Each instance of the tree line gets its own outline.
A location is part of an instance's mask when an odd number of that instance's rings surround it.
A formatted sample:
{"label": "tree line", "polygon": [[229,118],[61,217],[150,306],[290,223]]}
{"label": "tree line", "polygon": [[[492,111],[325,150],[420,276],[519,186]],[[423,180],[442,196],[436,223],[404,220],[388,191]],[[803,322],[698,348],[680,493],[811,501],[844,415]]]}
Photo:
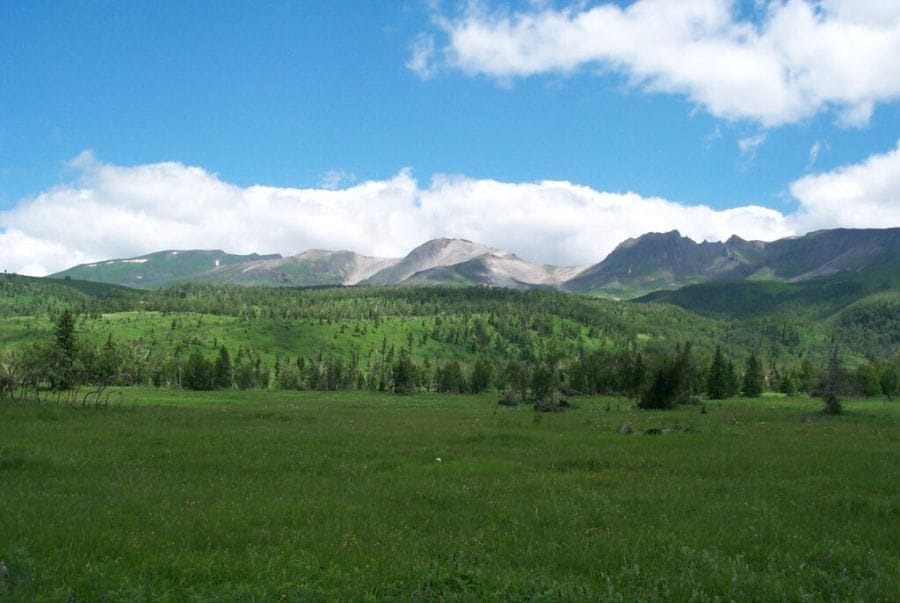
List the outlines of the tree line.
{"label": "tree line", "polygon": [[[884,362],[868,361],[851,371],[841,368],[836,347],[824,367],[814,367],[807,359],[792,367],[767,364],[754,350],[741,362],[737,362],[717,346],[712,356],[696,351],[691,342],[676,343],[671,349],[657,345],[614,345],[572,353],[552,344],[544,346],[539,356],[524,354],[514,357],[476,355],[470,363],[454,358],[414,358],[411,332],[404,346],[388,345],[386,341],[363,357],[355,350],[346,358],[336,355],[277,357],[270,366],[257,350],[240,347],[231,350],[222,343],[212,356],[197,347],[184,355],[155,355],[153,349],[124,344],[109,336],[103,345],[92,345],[78,336],[75,315],[68,307],[58,315],[51,338],[0,358],[0,397],[27,397],[49,392],[58,395],[83,385],[104,389],[109,386],[149,385],[194,390],[232,389],[329,390],[356,389],[410,394],[420,391],[455,393],[478,393],[492,389],[498,390],[501,403],[514,404],[531,400],[553,409],[572,395],[620,395],[633,397],[642,408],[671,408],[676,405],[735,396],[756,397],[768,390],[791,394],[802,392],[836,400],[844,396],[894,395],[898,388],[900,354]],[[488,317],[483,323],[476,321],[462,336],[485,346],[486,325],[506,322]],[[434,326],[439,336],[443,323]]]}

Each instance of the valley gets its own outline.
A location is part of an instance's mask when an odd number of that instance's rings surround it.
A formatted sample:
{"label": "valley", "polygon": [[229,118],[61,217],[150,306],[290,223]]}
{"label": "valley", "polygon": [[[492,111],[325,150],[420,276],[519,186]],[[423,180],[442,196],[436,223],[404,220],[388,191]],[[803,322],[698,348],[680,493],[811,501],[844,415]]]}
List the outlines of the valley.
{"label": "valley", "polygon": [[[80,268],[47,279],[0,274],[0,492],[0,596],[16,600],[53,599],[492,599],[891,599],[900,596],[900,559],[886,525],[897,519],[898,384],[900,377],[900,276],[891,233],[828,233],[783,244],[804,246],[806,258],[750,246],[769,260],[734,251],[744,243],[696,244],[672,232],[626,242],[594,271],[530,265],[512,254],[455,239],[428,243],[399,261],[316,251],[289,258],[172,251]],[[656,261],[634,256],[635,249],[650,245]],[[837,397],[836,415],[823,412],[830,395]],[[292,286],[288,271],[315,286]],[[80,271],[117,282],[79,280]],[[835,238],[869,245],[835,248]],[[649,285],[666,287],[633,297]]]}

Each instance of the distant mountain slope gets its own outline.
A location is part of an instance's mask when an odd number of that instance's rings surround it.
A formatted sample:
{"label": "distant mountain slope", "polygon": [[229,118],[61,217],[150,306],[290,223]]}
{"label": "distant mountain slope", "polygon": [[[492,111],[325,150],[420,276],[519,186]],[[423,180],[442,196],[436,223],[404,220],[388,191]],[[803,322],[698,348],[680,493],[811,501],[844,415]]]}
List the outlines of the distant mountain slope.
{"label": "distant mountain slope", "polygon": [[242,255],[230,254],[220,250],[167,250],[131,258],[109,260],[79,265],[50,276],[57,278],[69,278],[122,285],[129,287],[149,289],[193,279],[196,275],[216,268],[249,261],[255,261],[280,258],[277,254],[263,256],[258,254]]}
{"label": "distant mountain slope", "polygon": [[882,266],[857,272],[846,271],[826,277],[791,282],[777,281],[717,281],[686,286],[676,290],[660,290],[635,299],[632,303],[668,303],[705,317],[738,321],[778,317],[786,318],[788,324],[810,323],[830,332],[861,354],[877,357],[895,353],[900,342],[900,270],[895,266]]}
{"label": "distant mountain slope", "polygon": [[307,286],[330,285],[354,285],[380,271],[393,265],[398,262],[399,258],[377,258],[360,255],[350,251],[337,251],[309,250],[294,256],[283,258],[263,259],[232,264],[213,269],[197,275],[193,280],[197,281],[234,284],[253,286]]}
{"label": "distant mountain slope", "polygon": [[819,278],[791,281],[767,280],[734,280],[714,281],[686,286],[675,290],[659,290],[632,300],[636,302],[657,302],[673,304],[702,315],[713,317],[739,319],[778,313],[802,314],[818,319],[825,318],[868,299],[894,299],[900,297],[900,268],[895,264],[885,264],[859,271],[846,271]]}
{"label": "distant mountain slope", "polygon": [[486,253],[466,261],[451,265],[432,268],[418,272],[403,281],[406,284],[441,284],[482,285],[521,289],[531,288],[536,286],[555,287],[578,273],[581,267],[563,267],[535,264],[522,259],[513,254]]}
{"label": "distant mountain slope", "polygon": [[434,268],[452,266],[486,254],[495,253],[505,253],[500,250],[481,244],[462,239],[442,238],[428,241],[416,248],[394,265],[378,272],[369,278],[364,280],[362,284],[375,285],[385,285],[401,283],[416,274]]}
{"label": "distant mountain slope", "polygon": [[842,271],[856,272],[900,262],[900,228],[882,229],[838,229],[814,231],[802,237],[781,239],[765,245],[765,263],[777,277],[788,280],[799,281],[829,276]]}
{"label": "distant mountain slope", "polygon": [[721,278],[741,278],[751,274],[763,253],[765,244],[748,242],[735,236],[724,242],[711,242],[696,243],[675,230],[667,233],[648,233],[636,239],[629,239],[622,243],[603,261],[588,268],[564,284],[567,289],[578,292],[605,292],[631,298],[634,293],[674,287],[693,282]]}
{"label": "distant mountain slope", "polygon": [[286,258],[278,254],[264,255],[255,254],[243,255],[228,254],[220,250],[170,250],[132,258],[112,260],[77,266],[51,276],[58,278],[76,278],[146,289],[158,288],[181,282],[203,282],[252,286],[288,286],[353,285],[400,260],[395,258],[372,258],[349,251],[331,251],[311,250]]}
{"label": "distant mountain slope", "polygon": [[746,241],[735,236],[724,242],[707,242],[697,243],[675,231],[664,233],[651,233],[623,242],[603,261],[587,269],[562,285],[569,291],[612,295],[626,298],[661,289],[671,289],[690,284],[712,281],[746,279],[796,281],[827,277],[845,271],[857,272],[900,263],[900,228],[858,230],[840,229],[814,232],[801,237],[783,239],[772,242]]}

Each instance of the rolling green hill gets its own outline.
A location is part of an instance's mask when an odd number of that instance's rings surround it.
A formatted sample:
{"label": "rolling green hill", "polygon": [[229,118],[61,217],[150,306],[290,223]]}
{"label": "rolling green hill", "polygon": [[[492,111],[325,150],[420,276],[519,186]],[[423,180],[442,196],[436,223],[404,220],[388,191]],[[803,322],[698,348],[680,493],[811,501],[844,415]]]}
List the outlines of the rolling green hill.
{"label": "rolling green hill", "polygon": [[453,358],[468,363],[481,356],[499,366],[511,359],[574,358],[597,349],[669,350],[679,342],[692,341],[697,352],[707,356],[719,344],[739,359],[756,349],[772,362],[794,362],[806,356],[821,363],[835,337],[849,357],[861,358],[877,349],[879,356],[897,353],[898,343],[890,328],[897,297],[894,290],[866,293],[879,279],[864,283],[835,279],[798,284],[747,282],[704,284],[642,298],[642,303],[610,301],[549,290],[522,291],[479,287],[443,287],[263,288],[186,284],[155,291],[139,291],[75,281],[6,277],[0,301],[0,350],[12,350],[49,336],[53,321],[63,307],[71,307],[80,315],[79,328],[85,338],[98,346],[109,339],[159,355],[181,355],[197,347],[211,357],[222,343],[233,349],[253,350],[271,365],[279,357],[375,358],[392,350],[408,349],[416,361],[434,363]]}

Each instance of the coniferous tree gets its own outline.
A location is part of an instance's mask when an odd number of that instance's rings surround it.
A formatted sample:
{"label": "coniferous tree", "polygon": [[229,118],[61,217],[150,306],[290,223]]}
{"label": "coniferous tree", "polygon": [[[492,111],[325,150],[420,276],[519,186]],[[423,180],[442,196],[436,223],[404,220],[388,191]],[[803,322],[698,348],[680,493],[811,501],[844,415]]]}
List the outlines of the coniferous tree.
{"label": "coniferous tree", "polygon": [[726,373],[728,388],[728,397],[735,396],[740,392],[738,377],[734,364],[730,359],[726,363]]}
{"label": "coniferous tree", "polygon": [[439,392],[456,393],[463,393],[465,386],[465,381],[463,377],[461,366],[457,360],[451,360],[439,369],[437,379],[437,388]]}
{"label": "coniferous tree", "polygon": [[881,386],[882,391],[887,398],[891,400],[893,395],[896,393],[898,385],[898,377],[896,368],[894,367],[892,363],[885,363],[882,367],[879,381]]}
{"label": "coniferous tree", "polygon": [[73,315],[69,309],[65,308],[61,314],[55,326],[55,339],[56,345],[65,356],[73,360],[76,355],[76,346],[75,323]]}
{"label": "coniferous tree", "polygon": [[401,348],[396,360],[393,364],[392,369],[392,385],[394,393],[407,394],[412,394],[415,390],[415,386],[416,368],[411,360],[409,352],[405,348]]}
{"label": "coniferous tree", "polygon": [[755,352],[752,352],[747,362],[743,381],[742,390],[743,395],[747,397],[758,397],[762,394],[764,387],[764,378],[761,364],[756,356]]}
{"label": "coniferous tree", "polygon": [[493,371],[491,364],[482,357],[477,358],[472,370],[469,386],[470,393],[478,393],[488,388],[491,382]]}
{"label": "coniferous tree", "polygon": [[629,395],[634,396],[638,395],[643,385],[646,378],[646,369],[643,356],[641,352],[637,352],[628,381],[626,391]]}
{"label": "coniferous tree", "polygon": [[66,307],[61,314],[55,326],[55,339],[54,344],[48,351],[46,363],[49,374],[49,380],[54,389],[69,389],[75,386],[78,381],[76,362],[77,358],[77,342],[75,330],[75,320],[70,310]]}
{"label": "coniferous tree", "polygon": [[780,377],[778,387],[778,391],[792,397],[796,392],[796,384],[790,373],[786,369]]}
{"label": "coniferous tree", "polygon": [[677,374],[678,368],[677,362],[667,361],[654,371],[649,387],[642,394],[638,402],[638,407],[644,409],[670,409],[676,406],[680,379]]}
{"label": "coniferous tree", "polygon": [[227,389],[231,388],[233,380],[233,371],[229,353],[224,344],[220,348],[215,364],[214,377],[214,387]]}
{"label": "coniferous tree", "polygon": [[214,367],[211,362],[204,358],[199,350],[194,350],[183,368],[182,386],[192,390],[211,390],[214,386]]}
{"label": "coniferous tree", "polygon": [[842,407],[839,397],[841,382],[841,372],[838,355],[837,347],[835,346],[832,350],[824,377],[823,390],[822,394],[824,399],[824,412],[828,414],[840,414],[842,411]]}
{"label": "coniferous tree", "polygon": [[722,353],[720,346],[716,346],[716,351],[708,372],[706,391],[707,389],[707,396],[711,399],[723,399],[729,397],[730,393],[730,379],[728,373],[728,366]]}

